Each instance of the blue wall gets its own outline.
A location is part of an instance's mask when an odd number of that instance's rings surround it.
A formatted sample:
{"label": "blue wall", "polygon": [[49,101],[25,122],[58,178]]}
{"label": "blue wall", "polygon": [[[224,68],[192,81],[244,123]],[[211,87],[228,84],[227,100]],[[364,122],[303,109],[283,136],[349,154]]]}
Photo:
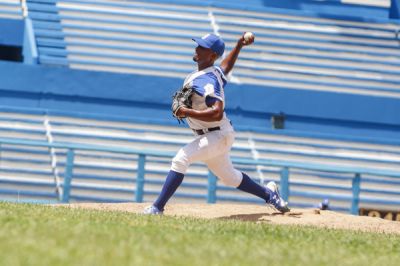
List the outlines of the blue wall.
{"label": "blue wall", "polygon": [[[37,65],[27,65],[10,62],[0,61],[0,106],[17,106],[27,108],[43,108],[71,112],[77,112],[125,116],[176,123],[171,117],[170,110],[171,95],[182,83],[181,79],[75,70],[67,68],[48,67]],[[271,115],[282,112],[286,114],[287,118],[285,128],[290,130],[315,131],[333,134],[357,135],[364,134],[371,137],[400,139],[400,105],[398,99],[362,96],[311,91],[289,90],[268,87],[228,84],[226,88],[227,112],[236,125],[244,127],[271,128],[270,119]]]}
{"label": "blue wall", "polygon": [[400,19],[400,0],[391,0],[391,5],[389,13],[389,17],[392,19]]}
{"label": "blue wall", "polygon": [[0,18],[0,45],[4,45],[22,47],[23,45],[24,22],[23,20],[8,19],[4,19]]}

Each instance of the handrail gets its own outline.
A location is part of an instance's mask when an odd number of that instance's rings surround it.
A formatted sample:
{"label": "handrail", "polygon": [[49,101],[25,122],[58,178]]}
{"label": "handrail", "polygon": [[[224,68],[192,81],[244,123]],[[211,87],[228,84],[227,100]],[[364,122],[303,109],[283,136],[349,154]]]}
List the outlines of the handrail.
{"label": "handrail", "polygon": [[112,147],[96,145],[88,144],[81,144],[62,142],[56,142],[50,143],[42,141],[32,140],[28,140],[5,138],[0,138],[0,144],[6,144],[21,145],[42,147],[67,149],[86,150],[109,152],[121,153],[128,154],[140,154],[159,157],[168,157],[173,156],[173,153],[167,152],[163,152],[151,150],[136,149],[120,147]]}
{"label": "handrail", "polygon": [[[400,178],[400,172],[373,168],[363,167],[354,167],[333,165],[329,165],[314,163],[304,163],[280,160],[260,159],[253,159],[236,158],[232,159],[233,163],[253,165],[264,165],[280,167],[287,167],[308,170],[316,170],[328,172],[343,173],[356,173],[392,177]],[[151,150],[127,148],[121,147],[115,147],[87,144],[80,144],[65,142],[55,142],[51,143],[35,140],[28,140],[5,138],[0,138],[0,144],[8,144],[32,146],[55,148],[59,148],[79,150],[86,150],[121,153],[128,154],[135,154],[158,157],[173,157],[176,153]]]}
{"label": "handrail", "polygon": [[[114,147],[95,145],[60,142],[56,142],[50,143],[42,141],[32,140],[26,140],[6,138],[0,138],[0,145],[5,144],[67,149],[67,158],[63,190],[62,202],[66,203],[69,202],[70,191],[73,174],[74,155],[76,150],[85,150],[120,153],[127,154],[138,154],[138,161],[135,196],[135,200],[140,203],[143,199],[143,190],[145,179],[145,168],[146,156],[163,157],[173,157],[175,153],[141,149],[137,149],[122,147]],[[352,181],[351,214],[358,214],[361,174],[400,178],[400,172],[389,170],[378,169],[365,167],[354,167],[335,165],[327,165],[315,163],[299,162],[277,160],[233,158],[231,162],[239,164],[257,165],[281,167],[280,185],[283,199],[288,200],[290,192],[289,185],[289,168],[339,173],[350,173],[355,175]],[[208,179],[208,188],[207,201],[210,203],[216,203],[216,177],[209,172]]]}

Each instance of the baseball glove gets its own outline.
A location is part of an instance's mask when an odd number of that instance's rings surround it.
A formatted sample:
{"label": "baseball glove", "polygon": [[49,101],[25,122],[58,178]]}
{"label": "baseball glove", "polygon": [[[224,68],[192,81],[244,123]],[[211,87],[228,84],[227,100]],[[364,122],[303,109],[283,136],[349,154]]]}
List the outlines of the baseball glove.
{"label": "baseball glove", "polygon": [[194,92],[194,91],[190,86],[186,86],[180,89],[181,90],[176,91],[172,97],[172,104],[171,108],[173,116],[178,119],[178,123],[183,122],[183,118],[186,118],[184,117],[179,117],[178,118],[177,113],[181,107],[192,108],[192,102],[191,98]]}

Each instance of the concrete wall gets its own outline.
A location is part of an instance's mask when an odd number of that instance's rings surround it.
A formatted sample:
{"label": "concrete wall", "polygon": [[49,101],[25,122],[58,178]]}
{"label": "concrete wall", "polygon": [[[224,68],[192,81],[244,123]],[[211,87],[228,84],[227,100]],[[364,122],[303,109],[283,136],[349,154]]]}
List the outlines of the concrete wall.
{"label": "concrete wall", "polygon": [[24,22],[23,20],[8,19],[0,18],[0,45],[15,46],[22,47],[23,45]]}
{"label": "concrete wall", "polygon": [[[155,119],[169,123],[177,123],[172,118],[170,112],[171,95],[183,82],[179,79],[88,71],[84,71],[58,67],[47,67],[39,65],[28,65],[12,62],[0,61],[0,105],[5,106],[29,108],[42,108],[70,112],[77,112],[149,119]],[[226,88],[227,107],[226,111],[236,126],[258,128],[271,128],[270,118],[272,114],[283,112],[286,116],[285,129],[357,136],[361,134],[371,137],[400,139],[400,105],[397,99],[311,91],[287,90],[270,87],[251,86],[228,84]]]}
{"label": "concrete wall", "polygon": [[400,19],[400,0],[391,0],[391,5],[389,13],[389,18],[394,19]]}

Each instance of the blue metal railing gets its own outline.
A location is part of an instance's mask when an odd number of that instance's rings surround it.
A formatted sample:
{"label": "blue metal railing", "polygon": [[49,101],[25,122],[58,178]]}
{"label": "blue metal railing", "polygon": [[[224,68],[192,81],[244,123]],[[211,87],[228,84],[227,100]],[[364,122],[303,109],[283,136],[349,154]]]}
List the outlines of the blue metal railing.
{"label": "blue metal railing", "polygon": [[[67,149],[66,164],[63,188],[62,203],[67,203],[70,201],[71,187],[71,182],[73,178],[74,160],[76,150],[80,150],[106,152],[111,152],[123,154],[138,154],[138,160],[135,195],[135,202],[143,202],[145,177],[146,175],[145,165],[147,156],[158,157],[171,157],[175,154],[168,152],[163,152],[148,150],[142,150],[118,147],[111,147],[92,145],[86,145],[71,143],[49,143],[41,141],[23,140],[0,138],[0,148],[3,144]],[[400,178],[400,172],[369,168],[353,167],[342,167],[311,163],[304,163],[272,160],[235,158],[232,161],[237,164],[250,165],[272,166],[281,168],[280,175],[280,186],[283,198],[287,201],[290,195],[290,184],[289,180],[290,174],[290,169],[298,169],[338,173],[350,173],[354,175],[352,182],[352,193],[351,197],[337,195],[336,198],[340,200],[345,200],[350,199],[351,203],[350,213],[354,214],[358,214],[360,198],[360,183],[363,175],[369,175]],[[208,203],[214,203],[219,199],[217,196],[217,179],[210,171],[208,177],[207,194],[206,198]],[[317,193],[303,192],[294,192],[295,196],[321,195]],[[195,195],[202,199],[203,196]]]}

